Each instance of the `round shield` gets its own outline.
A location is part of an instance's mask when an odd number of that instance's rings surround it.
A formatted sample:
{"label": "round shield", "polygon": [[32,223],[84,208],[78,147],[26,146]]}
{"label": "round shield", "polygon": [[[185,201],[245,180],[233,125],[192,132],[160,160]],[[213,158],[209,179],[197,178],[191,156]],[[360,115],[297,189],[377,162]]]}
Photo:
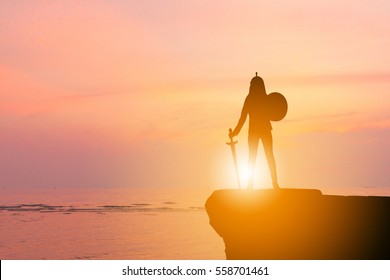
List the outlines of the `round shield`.
{"label": "round shield", "polygon": [[273,92],[267,95],[267,108],[269,119],[272,121],[279,121],[283,119],[286,115],[287,114],[288,106],[286,98],[280,93],[276,92]]}

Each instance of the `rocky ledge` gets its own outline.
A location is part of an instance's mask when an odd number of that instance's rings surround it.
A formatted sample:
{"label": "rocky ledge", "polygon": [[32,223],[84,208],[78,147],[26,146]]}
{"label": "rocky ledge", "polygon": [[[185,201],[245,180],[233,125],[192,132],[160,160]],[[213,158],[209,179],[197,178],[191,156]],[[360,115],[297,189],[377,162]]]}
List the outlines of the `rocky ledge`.
{"label": "rocky ledge", "polygon": [[225,243],[226,259],[390,259],[390,197],[337,196],[329,195],[323,195],[319,190],[295,189],[267,190],[238,190],[226,189],[216,191],[209,197],[206,203],[206,210],[210,219],[210,224],[223,239]]}

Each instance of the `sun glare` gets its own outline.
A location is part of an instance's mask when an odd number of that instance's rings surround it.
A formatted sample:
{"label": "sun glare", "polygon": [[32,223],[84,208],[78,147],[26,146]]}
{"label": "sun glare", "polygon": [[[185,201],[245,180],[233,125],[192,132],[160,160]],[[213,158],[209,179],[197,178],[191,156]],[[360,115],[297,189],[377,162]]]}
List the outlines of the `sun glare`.
{"label": "sun glare", "polygon": [[[271,181],[269,177],[269,172],[267,164],[263,157],[259,156],[259,157],[253,172],[253,186],[255,189],[260,188],[266,188],[270,187]],[[221,175],[227,180],[222,184],[228,185],[233,188],[238,188],[237,175],[233,162],[229,162],[228,167],[228,171],[221,167]],[[250,177],[250,170],[247,161],[243,160],[238,162],[238,169],[240,185],[241,189],[246,189],[248,185],[249,175]],[[220,165],[226,167],[226,163]]]}
{"label": "sun glare", "polygon": [[[253,187],[256,188],[262,188],[266,187],[269,182],[267,180],[268,171],[267,164],[264,158],[260,156],[259,157],[253,172]],[[250,175],[250,171],[249,167],[247,163],[240,163],[238,168],[239,170],[240,182],[241,188],[245,188],[248,186],[248,182]]]}
{"label": "sun glare", "polygon": [[247,164],[242,164],[239,166],[240,182],[242,188],[246,188],[247,186],[250,173],[250,172],[249,168]]}

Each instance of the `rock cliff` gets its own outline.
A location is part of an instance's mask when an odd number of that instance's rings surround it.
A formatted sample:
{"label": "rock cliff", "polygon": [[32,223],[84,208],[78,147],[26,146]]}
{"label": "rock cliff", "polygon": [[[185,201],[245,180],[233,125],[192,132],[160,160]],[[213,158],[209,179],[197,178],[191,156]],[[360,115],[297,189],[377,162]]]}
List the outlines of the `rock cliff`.
{"label": "rock cliff", "polygon": [[238,190],[227,189],[215,191],[206,201],[206,210],[209,216],[211,226],[224,239],[227,259],[390,259],[390,197],[371,197],[323,195],[319,190],[291,189],[271,190]]}

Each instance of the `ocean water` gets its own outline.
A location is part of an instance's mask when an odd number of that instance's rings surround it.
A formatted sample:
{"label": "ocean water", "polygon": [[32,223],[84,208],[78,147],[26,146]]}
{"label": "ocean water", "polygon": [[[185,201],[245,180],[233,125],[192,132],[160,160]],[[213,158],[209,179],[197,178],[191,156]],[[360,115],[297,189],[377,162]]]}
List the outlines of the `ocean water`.
{"label": "ocean water", "polygon": [[0,259],[191,259],[225,259],[223,240],[211,228],[207,214],[204,209],[204,203],[213,190],[113,188],[77,189],[8,189],[2,188],[0,192]]}
{"label": "ocean water", "polygon": [[[19,189],[1,188],[0,193],[0,259],[169,259],[225,259],[223,240],[216,234],[209,224],[209,220],[204,205],[207,198],[215,190],[211,189],[157,189],[117,188]],[[390,189],[367,188],[321,189],[324,194],[390,196]]]}

